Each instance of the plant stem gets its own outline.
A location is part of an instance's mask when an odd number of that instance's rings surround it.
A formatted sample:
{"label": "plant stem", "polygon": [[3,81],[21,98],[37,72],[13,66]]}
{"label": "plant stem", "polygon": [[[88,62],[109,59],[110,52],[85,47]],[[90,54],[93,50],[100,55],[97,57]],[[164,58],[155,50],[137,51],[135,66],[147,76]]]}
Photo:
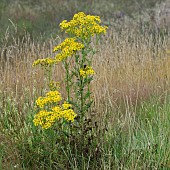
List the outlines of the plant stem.
{"label": "plant stem", "polygon": [[67,96],[67,101],[70,102],[70,92],[69,79],[70,79],[69,72],[69,67],[67,61],[64,61],[64,64],[66,72],[66,80],[65,78],[66,82],[66,86]]}

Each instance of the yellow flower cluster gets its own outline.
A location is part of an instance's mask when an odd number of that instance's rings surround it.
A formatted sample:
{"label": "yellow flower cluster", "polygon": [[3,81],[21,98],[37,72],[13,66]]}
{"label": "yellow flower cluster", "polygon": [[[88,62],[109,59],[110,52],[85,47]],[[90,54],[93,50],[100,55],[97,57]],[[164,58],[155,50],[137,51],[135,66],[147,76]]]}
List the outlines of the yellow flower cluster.
{"label": "yellow flower cluster", "polygon": [[62,104],[63,109],[69,109],[73,106],[71,104],[64,102],[64,104]]}
{"label": "yellow flower cluster", "polygon": [[75,14],[72,20],[69,21],[71,22],[67,22],[67,20],[63,20],[60,24],[60,27],[61,29],[66,31],[66,33],[70,33],[73,36],[77,37],[86,38],[90,36],[94,36],[96,34],[106,33],[107,26],[100,26],[101,21],[99,16],[93,16],[84,14],[86,13],[80,12],[77,14]]}
{"label": "yellow flower cluster", "polygon": [[61,113],[63,117],[64,118],[68,121],[69,121],[73,122],[75,117],[77,116],[73,110],[71,109],[66,109],[68,110],[63,110]]}
{"label": "yellow flower cluster", "polygon": [[56,120],[57,114],[55,114],[55,112],[43,110],[42,110],[34,116],[34,120],[33,121],[35,126],[39,126],[38,125],[42,126],[43,129],[47,129],[52,126],[55,122]]}
{"label": "yellow flower cluster", "polygon": [[[66,102],[63,103],[62,106],[60,106],[56,103],[60,101],[61,101],[61,96],[59,92],[57,91],[51,91],[46,94],[46,97],[40,97],[36,100],[36,104],[43,110],[41,110],[34,116],[34,120],[33,121],[35,126],[36,126],[40,125],[43,129],[47,129],[51,127],[56,121],[62,118],[63,118],[68,121],[72,121],[73,122],[75,117],[77,116],[75,112],[71,109],[72,107],[72,105]],[[52,103],[56,105],[51,108],[49,105],[48,110],[44,110],[44,105],[51,103]]]}
{"label": "yellow flower cluster", "polygon": [[55,91],[51,91],[47,93],[45,97],[39,97],[36,101],[37,107],[38,105],[41,109],[42,108],[47,104],[54,103],[58,102],[62,100],[61,95],[57,90]]}
{"label": "yellow flower cluster", "polygon": [[68,103],[64,102],[64,104],[62,104],[62,107],[58,106],[57,106],[53,108],[52,107],[53,112],[57,113],[57,119],[64,118],[68,121],[72,121],[73,122],[75,117],[77,116],[75,112],[71,109],[72,105]]}
{"label": "yellow flower cluster", "polygon": [[[47,129],[51,127],[56,121],[62,118],[66,119],[67,121],[71,121],[73,122],[75,117],[77,116],[75,112],[71,109],[70,108],[65,109],[65,108],[58,106],[56,106],[52,108],[52,111],[41,110],[41,111],[34,116],[34,120],[33,121],[35,126],[36,126],[40,125],[43,129]],[[71,105],[69,104],[68,104],[69,106]]]}
{"label": "yellow flower cluster", "polygon": [[44,58],[46,59],[39,59],[35,61],[34,60],[33,67],[40,64],[42,66],[46,67],[56,63],[57,61],[54,59],[48,58]]}
{"label": "yellow flower cluster", "polygon": [[93,67],[87,66],[84,68],[82,68],[79,70],[80,76],[85,77],[88,75],[92,75],[95,74],[94,70],[91,68]]}
{"label": "yellow flower cluster", "polygon": [[73,38],[66,38],[61,44],[55,47],[54,46],[53,52],[59,51],[60,50],[61,52],[57,54],[55,58],[57,62],[58,61],[61,61],[68,57],[69,56],[71,56],[75,54],[75,53],[85,47],[84,46],[82,43],[81,43],[74,41],[77,39]]}

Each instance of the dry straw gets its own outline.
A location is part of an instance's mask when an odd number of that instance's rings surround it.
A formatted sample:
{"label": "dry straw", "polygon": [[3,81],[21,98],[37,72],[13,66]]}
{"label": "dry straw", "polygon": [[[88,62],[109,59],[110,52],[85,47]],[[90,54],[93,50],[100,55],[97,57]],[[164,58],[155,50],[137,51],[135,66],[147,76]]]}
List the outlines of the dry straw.
{"label": "dry straw", "polygon": [[[101,108],[101,103],[106,103],[112,106],[117,106],[124,97],[128,98],[135,105],[138,101],[146,99],[151,95],[161,94],[169,90],[170,78],[170,55],[168,53],[170,42],[169,36],[164,37],[158,36],[156,38],[149,34],[142,35],[132,28],[132,30],[124,29],[120,35],[114,28],[110,28],[107,36],[103,38],[102,43],[98,43],[98,53],[94,56],[93,67],[96,73],[95,78],[93,82],[95,95],[94,93],[95,106],[97,110]],[[10,96],[18,102],[19,106],[23,104],[25,98],[29,98],[30,102],[32,102],[34,97],[39,95],[44,84],[43,72],[41,69],[33,70],[32,65],[33,61],[39,56],[45,57],[48,56],[52,56],[52,49],[58,40],[52,39],[43,43],[36,43],[30,39],[29,35],[24,35],[23,40],[13,39],[13,45],[8,46],[5,42],[1,47],[0,72],[1,81],[0,82],[0,90],[4,97]],[[55,70],[53,76],[54,79],[62,80],[63,74],[63,69],[60,64]],[[6,41],[8,41],[9,36],[7,32],[6,37]],[[27,89],[28,93],[24,93]]]}

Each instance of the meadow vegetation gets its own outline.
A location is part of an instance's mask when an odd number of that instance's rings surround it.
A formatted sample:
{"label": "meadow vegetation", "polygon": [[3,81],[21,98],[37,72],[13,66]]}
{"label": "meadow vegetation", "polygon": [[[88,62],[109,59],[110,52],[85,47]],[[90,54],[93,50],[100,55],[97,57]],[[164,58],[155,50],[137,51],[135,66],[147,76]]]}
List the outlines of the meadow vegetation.
{"label": "meadow vegetation", "polygon": [[132,19],[139,20],[138,16],[142,14],[146,14],[142,20],[147,25],[149,21],[153,22],[154,18],[154,12],[153,8],[164,0],[145,0],[139,1],[135,0],[128,0],[126,1],[122,0],[116,1],[118,0],[108,0],[104,1],[100,0],[85,0],[87,1],[80,0],[76,0],[72,1],[68,0],[26,0],[0,0],[0,22],[2,23],[0,29],[0,38],[3,38],[5,33],[7,29],[12,35],[16,37],[20,37],[20,38],[24,36],[25,32],[29,32],[32,38],[36,39],[40,36],[39,34],[43,35],[44,39],[49,38],[52,34],[56,36],[58,34],[59,24],[61,22],[65,19],[70,20],[75,13],[82,11],[86,13],[100,16],[104,24],[109,24],[118,20],[123,19],[126,15]]}
{"label": "meadow vegetation", "polygon": [[[140,25],[138,21],[133,20],[131,9],[135,13],[135,4],[132,8],[124,10],[128,18],[114,20],[114,22],[108,19],[112,14],[112,6],[106,4],[105,8],[96,5],[97,1],[78,1],[57,1],[58,6],[53,6],[54,13],[49,9],[47,14],[47,6],[43,0],[39,12],[34,15],[34,11],[30,12],[33,16],[28,15],[24,13],[23,16],[29,16],[28,21],[27,29],[22,32],[23,27],[10,18],[10,27],[1,33],[0,80],[0,169],[8,170],[57,169],[93,169],[100,169],[104,170],[115,169],[149,169],[170,169],[170,139],[169,141],[170,130],[170,34],[166,27],[162,27],[161,31],[155,27],[150,23]],[[49,91],[49,87],[47,83],[46,72],[40,67],[33,68],[32,66],[35,60],[55,56],[53,52],[54,47],[62,42],[67,36],[52,27],[58,24],[64,19],[71,19],[77,10],[91,13],[91,9],[95,9],[94,13],[100,15],[103,23],[109,26],[105,35],[101,36],[100,41],[96,42],[96,37],[92,38],[91,45],[96,52],[93,57],[92,62],[92,67],[95,73],[90,81],[93,95],[93,104],[83,124],[85,128],[83,132],[79,135],[75,136],[68,141],[64,134],[60,134],[56,136],[57,129],[43,129],[34,125],[33,121],[34,117],[37,112],[35,107],[37,99]],[[66,72],[65,67],[60,63],[53,66],[53,71],[50,78],[60,82],[60,91],[64,99],[67,99],[66,85],[63,78]],[[38,18],[40,23],[50,26],[48,17],[55,20],[55,24],[49,29],[45,32],[45,26],[36,23],[35,16]],[[11,10],[9,13],[5,12],[6,1],[0,1],[1,12],[9,18]],[[126,8],[121,0],[114,9],[120,11]],[[155,1],[140,1],[147,6],[155,4]],[[35,31],[39,30],[39,26],[46,35],[38,35]],[[4,17],[0,17],[1,21],[4,19],[4,29],[7,21]],[[90,136],[92,138],[88,148],[87,141]],[[34,1],[35,5],[38,9],[39,1]],[[66,10],[57,7],[64,4]],[[24,1],[17,1],[22,4],[25,12]],[[55,3],[56,1],[49,0],[49,4]],[[88,3],[92,3],[91,8],[88,8]],[[44,14],[48,18],[45,18],[40,13]],[[86,134],[85,139],[81,134]],[[30,0],[29,5],[34,2]],[[48,6],[52,9],[52,4]],[[80,8],[75,10],[75,6]],[[36,34],[39,38],[34,38]],[[19,8],[13,8],[14,11]],[[24,17],[24,23],[27,22]],[[103,1],[98,4],[102,5]],[[46,8],[44,13],[41,12]],[[112,2],[108,0],[108,4]],[[89,128],[93,130],[86,130]]]}

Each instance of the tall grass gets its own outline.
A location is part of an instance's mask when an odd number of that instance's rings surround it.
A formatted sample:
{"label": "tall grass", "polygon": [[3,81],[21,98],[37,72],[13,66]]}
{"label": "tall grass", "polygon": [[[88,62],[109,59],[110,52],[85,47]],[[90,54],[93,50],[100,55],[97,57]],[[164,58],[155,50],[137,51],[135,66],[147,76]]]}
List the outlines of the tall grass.
{"label": "tall grass", "polygon": [[[53,56],[51,51],[56,44],[61,41],[62,37],[52,38],[48,41],[40,42],[31,40],[28,33],[21,39],[17,39],[6,32],[5,39],[1,47],[0,70],[0,112],[0,166],[4,169],[166,169],[170,168],[170,143],[168,139],[170,132],[169,126],[170,120],[169,114],[170,110],[169,104],[170,64],[170,55],[168,51],[170,47],[170,36],[164,36],[157,34],[153,35],[146,31],[145,34],[140,34],[138,29],[134,25],[129,29],[125,27],[119,32],[114,27],[109,30],[107,35],[101,40],[97,46],[93,44],[98,50],[98,53],[94,56],[93,67],[96,73],[95,78],[92,83],[95,103],[93,115],[99,123],[99,142],[98,147],[91,149],[97,153],[96,159],[89,154],[88,157],[84,157],[78,152],[72,153],[68,146],[67,150],[57,150],[55,142],[51,144],[54,131],[50,135],[34,127],[32,123],[32,118],[34,114],[33,108],[35,100],[43,91],[44,86],[43,71],[40,69],[33,69],[32,64],[35,59],[40,58]],[[63,69],[60,64],[55,70],[53,74],[54,79],[61,81],[63,74]],[[9,36],[12,41],[11,45],[7,44]],[[108,130],[103,136],[102,130]],[[61,88],[63,95],[65,91]]]}

